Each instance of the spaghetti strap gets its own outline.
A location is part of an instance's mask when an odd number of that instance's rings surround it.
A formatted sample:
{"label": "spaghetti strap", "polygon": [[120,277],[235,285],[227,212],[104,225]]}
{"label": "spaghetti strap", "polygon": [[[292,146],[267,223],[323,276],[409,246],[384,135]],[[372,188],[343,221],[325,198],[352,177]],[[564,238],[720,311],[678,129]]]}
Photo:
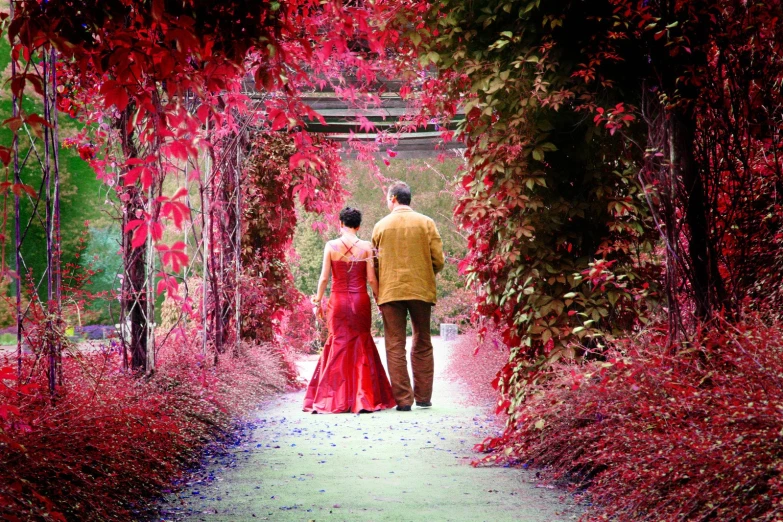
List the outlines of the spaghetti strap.
{"label": "spaghetti strap", "polygon": [[351,245],[349,246],[344,242],[342,238],[340,238],[340,241],[347,250],[346,253],[351,253],[349,254],[354,255],[352,249],[353,251],[353,247],[360,241],[358,240]]}
{"label": "spaghetti strap", "polygon": [[[346,259],[353,261],[358,261],[355,256],[353,252],[353,248],[358,244],[360,240],[358,240],[351,245],[350,246],[345,243],[342,238],[339,238],[340,241],[346,249],[346,253],[341,253],[337,250],[340,255]],[[345,255],[350,253],[352,256]]]}

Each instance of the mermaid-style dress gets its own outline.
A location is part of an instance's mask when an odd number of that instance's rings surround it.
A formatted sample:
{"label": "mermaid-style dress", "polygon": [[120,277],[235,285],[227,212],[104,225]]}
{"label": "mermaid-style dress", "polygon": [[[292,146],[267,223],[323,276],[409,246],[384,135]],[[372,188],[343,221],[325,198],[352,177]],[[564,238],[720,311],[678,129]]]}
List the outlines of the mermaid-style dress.
{"label": "mermaid-style dress", "polygon": [[303,409],[320,413],[334,413],[372,411],[395,407],[396,403],[393,397],[390,384],[371,334],[371,313],[370,300],[367,290],[366,261],[339,261],[331,260],[332,286],[326,314],[329,335],[315,371],[307,389]]}

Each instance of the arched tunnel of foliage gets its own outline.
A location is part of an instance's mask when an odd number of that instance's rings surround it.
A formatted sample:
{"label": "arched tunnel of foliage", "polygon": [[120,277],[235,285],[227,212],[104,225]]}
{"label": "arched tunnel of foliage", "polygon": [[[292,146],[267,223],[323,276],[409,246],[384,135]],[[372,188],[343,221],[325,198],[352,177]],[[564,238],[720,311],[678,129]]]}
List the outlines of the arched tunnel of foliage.
{"label": "arched tunnel of foliage", "polygon": [[[190,450],[225,429],[259,397],[293,379],[293,360],[307,340],[285,337],[307,315],[287,255],[303,210],[327,216],[315,226],[323,231],[346,198],[368,207],[367,222],[377,219],[384,176],[397,177],[398,161],[356,163],[379,183],[343,193],[345,174],[334,145],[302,130],[323,118],[303,102],[303,95],[327,86],[361,111],[379,104],[389,77],[400,83],[398,95],[412,104],[399,127],[440,127],[443,139],[463,142],[465,167],[444,185],[447,195],[421,190],[434,210],[455,201],[452,257],[460,258],[442,284],[474,302],[469,326],[505,343],[509,358],[496,377],[498,413],[507,421],[503,434],[479,444],[489,463],[538,463],[586,489],[603,519],[776,520],[782,515],[780,377],[783,240],[779,194],[783,177],[783,7],[780,2],[644,0],[487,0],[417,0],[260,2],[86,1],[11,2],[12,11],[0,13],[12,70],[0,103],[4,110],[2,140],[4,228],[10,230],[16,208],[24,218],[42,176],[15,166],[31,149],[7,140],[53,134],[58,113],[37,115],[49,95],[40,66],[56,56],[61,135],[74,147],[59,154],[63,210],[50,227],[36,229],[22,253],[33,259],[38,235],[55,243],[54,256],[68,261],[76,189],[96,195],[83,211],[94,214],[108,200],[115,222],[96,216],[101,229],[117,226],[123,279],[116,303],[125,335],[94,358],[69,351],[60,309],[29,292],[9,309],[30,305],[17,358],[0,364],[0,463],[12,471],[0,478],[0,514],[79,519],[95,508],[98,518],[122,518],[137,509],[132,497],[153,494],[194,454]],[[89,463],[66,460],[68,482],[58,490],[45,477],[65,475],[44,457],[59,448],[71,458],[81,446]],[[16,257],[14,234],[2,233],[4,272],[10,288],[22,281],[8,264]],[[382,155],[395,146],[393,133],[378,133],[378,142],[355,148],[364,156]],[[159,462],[145,459],[126,442],[147,436]],[[63,303],[79,301],[85,294],[66,285],[54,294]],[[155,419],[135,432],[122,418]],[[95,173],[95,182],[84,179],[77,152]],[[85,425],[113,433],[104,440],[89,437]],[[456,133],[448,126],[458,112],[465,115]],[[101,476],[105,491],[83,486]],[[85,263],[67,268],[84,275]],[[75,508],[68,495],[84,499]]]}

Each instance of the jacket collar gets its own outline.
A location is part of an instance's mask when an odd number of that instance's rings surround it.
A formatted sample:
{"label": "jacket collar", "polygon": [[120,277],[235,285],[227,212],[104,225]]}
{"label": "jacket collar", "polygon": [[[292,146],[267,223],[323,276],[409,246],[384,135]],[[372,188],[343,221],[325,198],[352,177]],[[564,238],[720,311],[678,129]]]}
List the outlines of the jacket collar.
{"label": "jacket collar", "polygon": [[400,205],[393,210],[392,213],[402,212],[413,211],[411,207],[406,205]]}

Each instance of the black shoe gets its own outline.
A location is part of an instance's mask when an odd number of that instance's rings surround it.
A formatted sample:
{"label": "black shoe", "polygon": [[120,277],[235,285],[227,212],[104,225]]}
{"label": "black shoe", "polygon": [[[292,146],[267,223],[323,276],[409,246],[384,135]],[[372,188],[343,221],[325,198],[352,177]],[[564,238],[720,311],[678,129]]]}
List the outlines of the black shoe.
{"label": "black shoe", "polygon": [[432,403],[429,401],[416,401],[416,406],[422,408],[427,408],[432,407]]}
{"label": "black shoe", "polygon": [[396,408],[397,411],[411,411],[411,406],[409,405],[398,405]]}

